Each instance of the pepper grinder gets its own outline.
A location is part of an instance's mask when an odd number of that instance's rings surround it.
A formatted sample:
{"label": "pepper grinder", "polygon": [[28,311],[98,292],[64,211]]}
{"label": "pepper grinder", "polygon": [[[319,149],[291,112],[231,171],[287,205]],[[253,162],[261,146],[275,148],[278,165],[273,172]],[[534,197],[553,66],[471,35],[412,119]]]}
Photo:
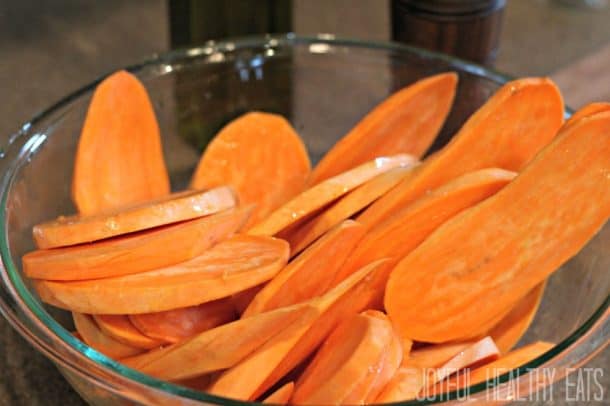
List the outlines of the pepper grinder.
{"label": "pepper grinder", "polygon": [[498,48],[505,0],[391,0],[391,12],[392,34],[393,40],[428,49],[442,52],[485,65],[491,66],[495,61]]}

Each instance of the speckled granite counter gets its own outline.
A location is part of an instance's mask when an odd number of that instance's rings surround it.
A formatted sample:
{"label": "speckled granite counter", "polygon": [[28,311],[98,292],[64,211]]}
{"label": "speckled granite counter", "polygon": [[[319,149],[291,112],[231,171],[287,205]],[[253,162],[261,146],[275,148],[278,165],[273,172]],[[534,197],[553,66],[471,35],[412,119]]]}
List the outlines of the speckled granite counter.
{"label": "speckled granite counter", "polygon": [[[165,4],[164,0],[84,2],[77,0],[55,0],[51,2],[0,0],[0,88],[5,99],[0,105],[0,144],[21,123],[62,96],[109,70],[138,61],[155,52],[163,51],[167,45],[167,33]],[[610,42],[610,9],[599,11],[577,10],[553,5],[551,1],[510,0],[507,10],[501,51],[497,68],[517,75],[530,74],[547,74],[572,63]],[[4,320],[0,319],[0,406],[70,406],[84,403],[72,390],[53,366],[12,330]],[[336,0],[329,12],[314,11],[330,6],[321,0],[296,0],[295,7],[300,14],[295,23],[299,32],[334,31],[344,35],[379,39],[387,36],[387,11],[379,8],[380,0]],[[561,83],[569,83],[572,76],[587,70],[590,64],[560,73]],[[606,351],[590,363],[591,367],[607,367],[610,363],[610,350]],[[601,384],[610,392],[610,370],[607,369]],[[596,88],[609,89],[602,96],[610,100],[610,83],[602,83]],[[555,395],[555,404],[568,404],[562,400],[560,384]],[[369,25],[365,36],[361,32],[362,24],[358,21],[366,21]]]}

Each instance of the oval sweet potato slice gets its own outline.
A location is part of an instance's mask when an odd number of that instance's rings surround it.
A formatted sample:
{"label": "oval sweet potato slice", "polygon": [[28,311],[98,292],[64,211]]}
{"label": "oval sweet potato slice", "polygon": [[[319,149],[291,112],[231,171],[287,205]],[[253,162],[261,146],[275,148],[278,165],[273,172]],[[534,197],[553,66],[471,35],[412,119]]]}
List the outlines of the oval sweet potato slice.
{"label": "oval sweet potato slice", "polygon": [[167,341],[154,339],[143,334],[134,326],[126,315],[92,315],[93,319],[102,332],[120,342],[126,345],[147,350],[158,348],[168,343]]}
{"label": "oval sweet potato slice", "polygon": [[[305,371],[297,381],[291,402],[295,404],[358,404],[363,402],[373,382],[366,379],[372,369],[379,374],[380,361],[395,336],[390,322],[381,318],[364,314],[358,314],[344,321],[330,334]],[[368,384],[368,388],[357,387]]]}
{"label": "oval sweet potato slice", "polygon": [[344,220],[359,212],[396,185],[399,181],[413,173],[413,167],[397,167],[379,175],[365,183],[340,199],[327,209],[324,210],[319,214],[299,227],[294,231],[288,234],[287,239],[291,247],[291,256],[295,256],[323,234]]}
{"label": "oval sweet potato slice", "polygon": [[[385,309],[402,336],[425,342],[442,342],[483,335],[497,322],[497,317],[510,309],[521,298],[581,249],[610,217],[610,176],[610,111],[583,118],[563,129],[551,144],[547,147],[508,185],[492,197],[446,222],[400,262],[392,272],[386,288]],[[404,294],[404,286],[409,286],[409,295]]]}
{"label": "oval sweet potato slice", "polygon": [[73,313],[73,318],[74,324],[80,336],[85,343],[96,350],[105,355],[116,360],[127,357],[133,356],[143,352],[144,350],[140,348],[127,345],[113,338],[102,332],[91,316],[85,314]]}
{"label": "oval sweet potato slice", "polygon": [[216,243],[230,236],[243,226],[249,215],[249,208],[235,208],[200,218],[91,243],[59,248],[33,251],[22,256],[23,272],[30,278],[52,280],[82,280],[104,278],[138,273],[168,266],[183,262],[199,255]]}
{"label": "oval sweet potato slice", "polygon": [[449,72],[428,77],[412,84],[394,93],[377,106],[368,114],[324,156],[315,168],[312,174],[311,184],[315,184],[377,157],[406,153],[419,157],[425,153],[438,134],[450,110],[454,97],[458,78],[455,73]]}
{"label": "oval sweet potato slice", "polygon": [[380,258],[392,258],[398,261],[419,245],[429,235],[443,223],[460,212],[480,202],[492,195],[505,186],[515,177],[517,173],[495,168],[488,168],[467,173],[447,183],[427,194],[393,215],[384,222],[373,228],[360,242],[348,260],[336,276],[335,283],[341,280],[364,265]]}
{"label": "oval sweet potato slice", "polygon": [[241,204],[257,205],[246,227],[257,223],[278,207],[303,191],[310,174],[310,162],[303,142],[287,120],[279,115],[259,112],[250,112],[228,123],[208,145],[199,163],[191,182],[191,187],[199,189],[215,187],[223,185],[231,185],[236,191]]}
{"label": "oval sweet potato slice", "polygon": [[237,316],[235,312],[234,306],[230,298],[224,298],[198,305],[155,313],[139,314],[130,315],[129,318],[135,327],[145,335],[160,340],[171,343],[177,343],[202,332],[226,323],[233,321]]}
{"label": "oval sweet potato slice", "polygon": [[357,187],[378,175],[396,167],[416,165],[417,160],[412,155],[400,154],[394,156],[377,158],[322,182],[301,193],[274,211],[268,216],[248,231],[252,235],[275,235],[302,220],[311,214]]}
{"label": "oval sweet potato slice", "polygon": [[126,204],[136,204],[164,196],[170,192],[169,178],[164,161],[159,129],[153,108],[145,88],[135,76],[125,71],[118,71],[105,79],[98,85],[91,100],[80,137],[75,161],[72,186],[72,195],[74,203],[82,215],[93,215]]}
{"label": "oval sweet potato slice", "polygon": [[555,84],[547,78],[524,78],[507,83],[494,94],[478,111],[474,113],[445,147],[426,160],[417,170],[417,176],[407,178],[364,211],[357,219],[369,228],[379,223],[427,192],[464,173],[483,168],[496,167],[518,172],[546,145],[553,139],[563,122],[564,107],[560,92]]}
{"label": "oval sweet potato slice", "polygon": [[305,301],[325,293],[330,288],[336,272],[343,264],[364,234],[364,227],[351,220],[346,220],[323,236],[314,244],[293,260],[260,290],[243,313],[242,317],[246,317],[273,309]]}
{"label": "oval sweet potato slice", "polygon": [[34,226],[33,235],[37,246],[42,249],[53,248],[91,242],[196,218],[215,213],[234,207],[237,203],[234,193],[230,187],[219,187],[206,191],[189,191],[176,193],[157,200],[145,202],[134,206],[115,208],[99,214],[89,216],[77,215],[66,217],[60,217],[53,221]]}
{"label": "oval sweet potato slice", "polygon": [[286,264],[290,249],[285,241],[269,237],[237,235],[218,244],[192,260],[162,269],[124,276],[87,281],[64,282],[37,280],[34,284],[42,300],[52,305],[73,311],[92,314],[135,314],[157,312],[191,306],[222,298],[269,280]]}

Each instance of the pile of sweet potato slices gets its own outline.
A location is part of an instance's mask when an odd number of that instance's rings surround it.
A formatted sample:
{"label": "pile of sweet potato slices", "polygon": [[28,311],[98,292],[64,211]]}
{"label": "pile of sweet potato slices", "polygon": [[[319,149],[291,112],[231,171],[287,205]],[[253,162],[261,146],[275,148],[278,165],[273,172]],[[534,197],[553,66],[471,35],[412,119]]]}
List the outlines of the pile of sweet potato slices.
{"label": "pile of sweet potato slices", "polygon": [[586,106],[565,123],[561,93],[549,79],[539,78],[518,79],[503,86],[468,120],[445,147],[420,161],[441,129],[454,101],[458,75],[445,72],[413,83],[381,102],[329,151],[312,171],[305,145],[287,120],[274,114],[250,112],[227,124],[205,150],[188,190],[171,194],[155,113],[144,86],[132,75],[122,70],[108,77],[97,87],[84,123],[76,157],[71,195],[79,214],[35,226],[33,232],[38,249],[23,256],[23,270],[44,302],[73,312],[76,336],[95,349],[145,374],[215,394],[238,399],[293,404],[358,404],[402,401],[459,388],[461,382],[478,383],[495,370],[515,368],[551,349],[552,344],[540,342],[513,349],[535,317],[549,275],[580,250],[610,216],[610,104],[599,103]]}

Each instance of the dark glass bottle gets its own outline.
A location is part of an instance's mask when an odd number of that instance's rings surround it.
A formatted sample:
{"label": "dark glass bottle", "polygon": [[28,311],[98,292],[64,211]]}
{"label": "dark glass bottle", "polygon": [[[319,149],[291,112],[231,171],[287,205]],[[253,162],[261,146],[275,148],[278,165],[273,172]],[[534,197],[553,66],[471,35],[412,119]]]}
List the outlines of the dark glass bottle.
{"label": "dark glass bottle", "polygon": [[[251,55],[250,60],[234,59],[230,55],[221,63],[208,64],[204,76],[199,69],[195,74],[185,69],[177,73],[174,88],[176,111],[176,122],[178,134],[195,148],[202,150],[218,131],[229,121],[245,112],[244,106],[256,106],[257,110],[278,113],[290,118],[292,111],[291,101],[292,77],[290,72],[280,75],[270,75],[274,80],[259,81],[251,75],[244,75],[244,70],[255,61],[261,73],[275,68],[274,58],[267,56],[262,48],[259,53]],[[210,40],[217,40],[261,34],[289,32],[292,30],[292,0],[168,0],[168,9],[170,28],[170,44],[172,48],[199,46]],[[213,80],[222,77],[207,95],[195,93],[189,84],[198,80]],[[222,118],[212,120],[209,115],[196,115],[191,113],[195,106],[197,111],[207,111],[224,112],[213,116]],[[281,58],[292,58],[284,52]]]}
{"label": "dark glass bottle", "polygon": [[465,59],[487,65],[493,65],[498,49],[505,0],[391,0],[392,36],[394,40],[421,47],[450,54]]}

